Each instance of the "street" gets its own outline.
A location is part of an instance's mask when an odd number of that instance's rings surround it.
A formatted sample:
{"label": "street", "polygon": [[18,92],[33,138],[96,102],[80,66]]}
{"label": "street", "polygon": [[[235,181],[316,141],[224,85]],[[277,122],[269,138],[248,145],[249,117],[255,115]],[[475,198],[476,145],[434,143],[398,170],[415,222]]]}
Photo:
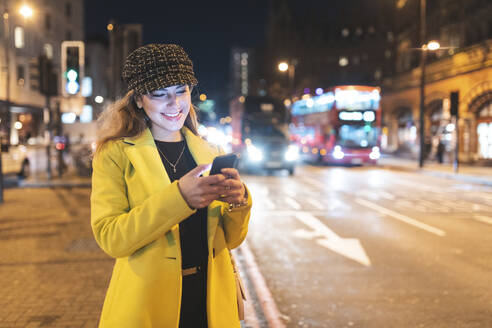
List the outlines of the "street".
{"label": "street", "polygon": [[492,286],[490,282],[492,243],[492,189],[411,173],[385,170],[376,168],[333,168],[309,167],[299,169],[294,178],[282,177],[248,177],[247,181],[255,200],[248,241],[281,313],[288,316],[287,327],[486,327],[491,325],[492,307]]}
{"label": "street", "polygon": [[[492,286],[489,279],[492,266],[492,188],[433,177],[417,173],[373,167],[328,167],[302,166],[293,177],[283,174],[242,176],[253,196],[254,204],[247,242],[277,306],[286,327],[489,327],[492,316]],[[114,261],[103,253],[94,242],[90,226],[89,188],[12,188],[5,191],[5,203],[0,206],[0,287],[2,291],[0,302],[0,327],[96,327]],[[252,277],[243,257],[239,255],[240,265],[250,294],[254,294]],[[262,328],[267,325],[259,309],[257,322]],[[254,295],[248,302],[262,302]]]}

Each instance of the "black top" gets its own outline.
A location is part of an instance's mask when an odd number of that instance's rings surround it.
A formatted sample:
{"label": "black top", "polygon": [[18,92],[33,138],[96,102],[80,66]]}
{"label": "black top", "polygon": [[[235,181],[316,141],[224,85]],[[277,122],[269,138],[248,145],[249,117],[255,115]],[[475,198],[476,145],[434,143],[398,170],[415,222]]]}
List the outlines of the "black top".
{"label": "black top", "polygon": [[[206,266],[208,259],[207,230],[207,207],[198,210],[179,224],[181,250],[182,258],[182,268],[184,269],[201,265]],[[158,147],[160,156],[171,182],[175,181],[197,166],[189,150],[185,140],[177,142],[164,142],[155,140],[156,146]],[[185,150],[175,167],[177,172],[174,172],[173,167],[166,161],[166,157],[174,166],[184,146]],[[164,152],[165,159],[162,154]]]}

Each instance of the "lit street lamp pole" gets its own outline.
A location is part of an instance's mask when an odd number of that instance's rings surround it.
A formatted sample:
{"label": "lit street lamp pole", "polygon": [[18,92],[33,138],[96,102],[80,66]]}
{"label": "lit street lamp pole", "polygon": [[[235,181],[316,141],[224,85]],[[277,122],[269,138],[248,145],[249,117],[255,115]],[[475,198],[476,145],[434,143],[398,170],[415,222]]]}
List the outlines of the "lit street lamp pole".
{"label": "lit street lamp pole", "polygon": [[[427,54],[427,47],[423,46],[423,48],[421,52],[421,64],[420,62],[421,70],[420,93],[419,123],[420,125],[420,142],[419,163],[419,167],[422,168],[424,164],[425,140],[424,141],[425,135],[425,121],[424,117],[425,109],[425,74]],[[422,46],[426,43],[426,0],[420,0],[420,42]]]}
{"label": "lit street lamp pole", "polygon": [[[6,73],[5,80],[6,85],[5,90],[5,96],[6,110],[9,115],[10,111],[10,74],[9,70],[10,66],[9,57],[9,21],[9,15],[7,5],[7,1],[5,0],[3,2],[3,9],[2,16],[4,27],[4,38],[3,42],[4,54],[4,60],[5,64],[2,70]],[[3,203],[3,171],[1,157],[1,153],[3,149],[0,149],[0,204]],[[0,142],[2,142],[1,137],[0,138]]]}
{"label": "lit street lamp pole", "polygon": [[297,60],[294,59],[289,62],[285,61],[279,62],[278,66],[278,70],[281,72],[287,72],[288,76],[289,86],[288,85],[289,90],[288,92],[290,93],[289,97],[293,95],[294,89],[294,85],[295,71],[297,63]]}

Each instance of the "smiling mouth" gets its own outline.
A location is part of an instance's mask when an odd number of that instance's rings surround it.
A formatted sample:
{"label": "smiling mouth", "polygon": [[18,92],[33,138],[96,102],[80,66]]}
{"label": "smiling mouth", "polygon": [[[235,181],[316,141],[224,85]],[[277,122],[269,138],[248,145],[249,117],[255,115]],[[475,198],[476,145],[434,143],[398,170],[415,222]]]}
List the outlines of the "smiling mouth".
{"label": "smiling mouth", "polygon": [[163,113],[161,114],[167,117],[174,118],[178,116],[180,114],[181,114],[182,111],[177,111],[179,112],[171,113]]}

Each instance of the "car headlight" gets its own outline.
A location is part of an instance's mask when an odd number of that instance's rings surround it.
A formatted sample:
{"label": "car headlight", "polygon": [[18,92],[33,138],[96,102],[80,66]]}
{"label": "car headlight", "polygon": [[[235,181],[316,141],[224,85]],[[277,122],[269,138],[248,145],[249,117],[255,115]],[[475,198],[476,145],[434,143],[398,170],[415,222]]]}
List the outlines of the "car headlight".
{"label": "car headlight", "polygon": [[252,144],[250,144],[247,148],[248,156],[249,160],[250,160],[254,162],[258,162],[263,160],[263,153],[260,149],[256,147]]}
{"label": "car headlight", "polygon": [[338,145],[334,147],[334,152],[333,150],[332,156],[336,159],[343,159],[345,155],[342,150],[341,146]]}
{"label": "car headlight", "polygon": [[299,150],[298,146],[294,145],[289,145],[287,151],[285,152],[285,156],[284,156],[286,161],[296,161],[299,157]]}
{"label": "car headlight", "polygon": [[370,159],[375,160],[379,159],[380,157],[380,152],[379,147],[376,146],[372,148],[372,152],[369,155]]}

